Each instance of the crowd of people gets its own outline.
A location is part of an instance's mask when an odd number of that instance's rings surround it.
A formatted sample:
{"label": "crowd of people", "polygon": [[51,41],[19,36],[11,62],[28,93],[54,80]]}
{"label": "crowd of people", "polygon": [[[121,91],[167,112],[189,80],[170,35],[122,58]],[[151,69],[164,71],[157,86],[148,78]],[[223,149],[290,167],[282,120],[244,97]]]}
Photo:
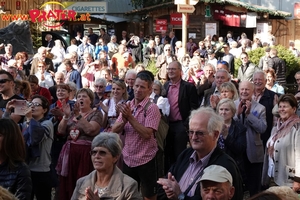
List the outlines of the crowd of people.
{"label": "crowd of people", "polygon": [[[90,27],[88,35],[82,37],[80,32],[72,39],[69,47],[64,48],[59,40],[53,41],[51,35],[46,35],[47,46],[40,47],[31,59],[26,52],[19,52],[13,55],[13,46],[9,44],[4,45],[5,53],[0,55],[1,68],[0,74],[0,193],[9,192],[21,200],[35,199],[39,200],[120,199],[192,199],[243,200],[247,195],[252,199],[286,199],[286,194],[290,195],[288,199],[298,199],[296,192],[300,192],[300,117],[300,71],[294,75],[298,88],[295,94],[285,94],[286,75],[287,67],[284,61],[278,57],[274,42],[260,42],[259,37],[252,41],[243,33],[238,41],[232,38],[232,33],[228,33],[226,38],[208,35],[197,44],[190,37],[185,50],[173,31],[167,35],[165,31],[159,35],[146,37],[143,32],[135,34],[123,31],[120,38],[108,35],[103,27],[97,36]],[[265,53],[257,66],[249,60],[248,51],[256,48],[264,48]],[[238,57],[243,62],[235,73],[234,61]],[[299,56],[298,50],[290,42],[290,50],[295,56]],[[154,74],[147,69],[151,65],[155,66],[158,72]]]}

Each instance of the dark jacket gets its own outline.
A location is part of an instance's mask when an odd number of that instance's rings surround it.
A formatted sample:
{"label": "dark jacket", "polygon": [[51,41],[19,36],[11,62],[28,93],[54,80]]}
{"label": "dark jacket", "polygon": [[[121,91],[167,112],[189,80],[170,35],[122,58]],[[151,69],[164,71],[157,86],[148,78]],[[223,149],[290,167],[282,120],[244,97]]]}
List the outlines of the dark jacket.
{"label": "dark jacket", "polygon": [[285,61],[276,56],[274,57],[269,59],[268,63],[268,67],[273,68],[275,71],[277,79],[277,82],[282,85],[286,84],[286,66]]}
{"label": "dark jacket", "polygon": [[[188,125],[188,119],[191,111],[198,108],[199,106],[198,98],[197,94],[196,87],[192,84],[183,80],[181,80],[180,85],[178,99],[178,104],[180,113],[183,121],[186,126]],[[164,87],[166,91],[166,98],[168,93],[170,81],[169,81],[164,84]]]}
{"label": "dark jacket", "polygon": [[264,148],[266,144],[266,143],[269,138],[270,137],[273,126],[273,117],[272,110],[274,106],[274,98],[276,94],[276,93],[272,91],[265,88],[264,92],[261,98],[260,97],[259,103],[263,105],[266,109],[266,117],[267,127],[266,131],[262,134],[261,135],[261,139],[263,140]]}
{"label": "dark jacket", "polygon": [[[205,167],[212,165],[218,165],[222,166],[228,170],[232,176],[233,180],[233,185],[235,188],[235,193],[232,199],[233,200],[239,200],[243,199],[243,194],[242,181],[239,170],[234,160],[229,156],[217,147],[211,155],[207,166]],[[175,178],[176,179],[178,183],[179,182],[187,168],[188,168],[190,162],[189,159],[192,154],[195,151],[191,148],[188,148],[180,154],[178,158],[176,163],[170,168],[169,173],[170,171]],[[193,197],[185,197],[186,200],[201,200],[200,187],[200,182],[198,182],[196,187],[195,194]],[[162,189],[161,184],[158,189],[158,193],[157,198],[159,200],[166,200],[168,199],[165,193],[163,187]]]}
{"label": "dark jacket", "polygon": [[31,174],[29,169],[27,165],[26,164],[21,162],[17,164],[16,168],[12,170],[9,170],[7,162],[3,162],[5,163],[0,164],[0,186],[7,189],[13,194],[20,200],[30,200],[31,198],[32,187]]}
{"label": "dark jacket", "polygon": [[245,178],[244,162],[244,158],[246,151],[247,144],[246,137],[246,132],[247,130],[245,126],[244,128],[244,125],[239,123],[234,120],[232,120],[231,125],[229,129],[227,138],[224,140],[225,146],[224,150],[229,156],[233,158],[239,168],[240,171],[243,178]]}

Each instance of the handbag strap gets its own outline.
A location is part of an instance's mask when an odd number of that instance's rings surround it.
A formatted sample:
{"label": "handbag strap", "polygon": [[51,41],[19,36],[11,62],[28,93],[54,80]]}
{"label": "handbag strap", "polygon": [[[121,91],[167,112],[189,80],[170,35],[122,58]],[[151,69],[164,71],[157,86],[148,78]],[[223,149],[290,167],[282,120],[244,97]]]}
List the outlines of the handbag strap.
{"label": "handbag strap", "polygon": [[204,172],[204,168],[195,178],[193,181],[185,191],[184,194],[186,197],[188,193],[194,185],[195,183],[199,178],[200,177],[203,175]]}

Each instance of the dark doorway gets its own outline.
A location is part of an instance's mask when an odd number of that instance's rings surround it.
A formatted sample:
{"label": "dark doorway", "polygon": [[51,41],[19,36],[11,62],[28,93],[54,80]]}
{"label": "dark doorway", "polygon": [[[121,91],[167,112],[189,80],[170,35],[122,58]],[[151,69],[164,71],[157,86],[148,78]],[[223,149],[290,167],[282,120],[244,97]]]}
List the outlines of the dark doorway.
{"label": "dark doorway", "polygon": [[180,41],[182,41],[182,29],[173,29],[173,30],[175,33],[176,38]]}
{"label": "dark doorway", "polygon": [[228,31],[234,32],[233,33],[233,37],[236,41],[240,37],[243,32],[246,33],[248,39],[253,40],[253,38],[254,28],[237,27],[225,26],[220,20],[219,27],[219,36],[226,37]]}

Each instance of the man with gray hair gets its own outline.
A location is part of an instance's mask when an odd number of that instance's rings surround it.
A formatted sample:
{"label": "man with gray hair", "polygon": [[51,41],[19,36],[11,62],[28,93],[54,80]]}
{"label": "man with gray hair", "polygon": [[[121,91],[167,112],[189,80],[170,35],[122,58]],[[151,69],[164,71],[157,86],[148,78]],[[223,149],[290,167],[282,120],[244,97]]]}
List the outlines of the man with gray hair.
{"label": "man with gray hair", "polygon": [[125,77],[125,81],[128,95],[128,100],[131,101],[134,97],[134,92],[133,88],[134,84],[137,74],[137,72],[133,69],[129,69],[126,73]]}
{"label": "man with gray hair", "polygon": [[166,178],[159,178],[158,182],[160,185],[158,192],[158,199],[162,200],[173,199],[201,199],[200,192],[200,179],[205,172],[204,169],[212,165],[218,165],[222,166],[228,170],[232,177],[232,183],[236,191],[232,198],[234,200],[239,200],[243,199],[243,190],[241,177],[237,165],[233,159],[217,147],[217,142],[224,123],[223,118],[215,113],[213,109],[209,107],[202,107],[192,111],[190,116],[189,127],[187,134],[189,138],[191,147],[183,151],[178,158],[176,163],[170,168]]}
{"label": "man with gray hair", "polygon": [[260,187],[261,173],[264,154],[263,142],[260,136],[265,132],[267,127],[266,116],[266,110],[264,106],[257,102],[252,99],[254,91],[254,86],[252,82],[248,81],[242,81],[239,85],[239,94],[240,98],[235,101],[235,103],[237,110],[234,119],[235,120],[243,124],[247,129],[246,140],[247,138],[247,147],[246,154],[244,161],[245,170],[247,179],[246,181],[246,186],[250,192],[250,196],[254,195],[260,191]]}
{"label": "man with gray hair", "polygon": [[232,185],[233,182],[232,177],[229,171],[225,168],[219,165],[211,165],[204,169],[204,173],[200,180],[201,190],[201,196],[203,200],[208,200],[212,199],[221,200],[227,200],[232,199],[233,195],[234,195],[235,189]]}

